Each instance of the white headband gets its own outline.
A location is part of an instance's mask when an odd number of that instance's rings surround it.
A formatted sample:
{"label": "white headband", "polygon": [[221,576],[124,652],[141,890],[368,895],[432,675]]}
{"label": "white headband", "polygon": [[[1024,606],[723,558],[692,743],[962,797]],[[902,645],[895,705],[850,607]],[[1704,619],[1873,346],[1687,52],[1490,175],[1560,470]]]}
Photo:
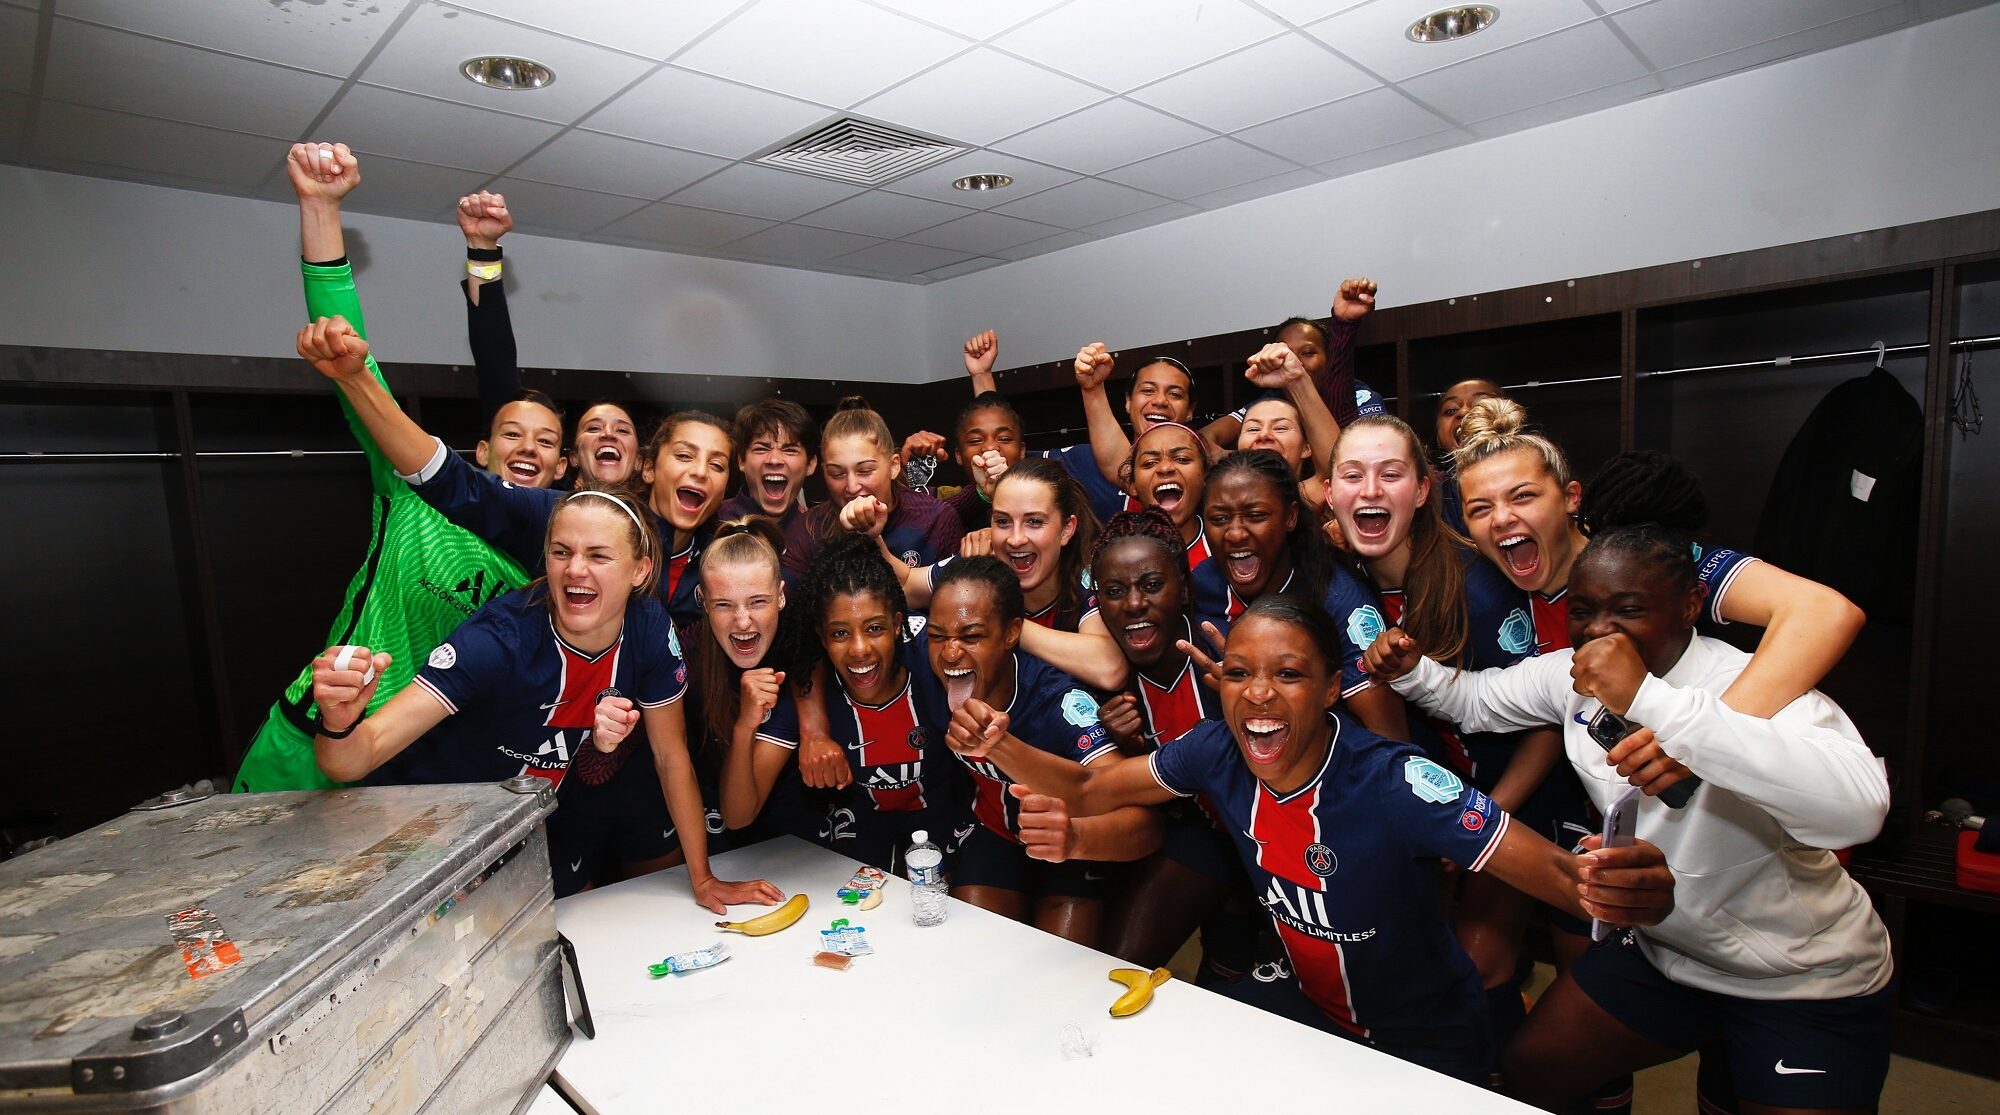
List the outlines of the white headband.
{"label": "white headband", "polygon": [[594,496],[607,500],[628,516],[637,528],[641,542],[642,556],[646,556],[647,544],[647,533],[638,516],[626,502],[606,492],[593,489],[582,489],[571,492],[564,502],[586,496]]}

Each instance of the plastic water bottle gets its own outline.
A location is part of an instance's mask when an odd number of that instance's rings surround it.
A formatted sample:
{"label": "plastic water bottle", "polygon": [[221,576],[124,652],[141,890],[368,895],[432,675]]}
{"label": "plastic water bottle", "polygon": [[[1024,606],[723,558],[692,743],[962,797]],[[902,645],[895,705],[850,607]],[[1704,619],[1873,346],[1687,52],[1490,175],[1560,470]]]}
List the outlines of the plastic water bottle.
{"label": "plastic water bottle", "polygon": [[936,926],[946,919],[947,888],[942,868],[943,854],[938,846],[929,842],[927,830],[917,830],[912,833],[913,842],[905,857],[906,869],[913,888],[912,897],[913,922],[918,927]]}

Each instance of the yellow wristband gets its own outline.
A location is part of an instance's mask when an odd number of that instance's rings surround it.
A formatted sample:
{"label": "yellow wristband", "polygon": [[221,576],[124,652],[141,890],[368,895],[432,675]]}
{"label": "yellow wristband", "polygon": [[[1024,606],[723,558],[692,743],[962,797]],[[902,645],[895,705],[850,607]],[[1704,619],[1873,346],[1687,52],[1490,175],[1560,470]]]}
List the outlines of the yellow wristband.
{"label": "yellow wristband", "polygon": [[484,281],[492,281],[498,279],[502,272],[502,262],[496,261],[489,263],[482,263],[469,260],[466,265],[467,273],[474,278]]}

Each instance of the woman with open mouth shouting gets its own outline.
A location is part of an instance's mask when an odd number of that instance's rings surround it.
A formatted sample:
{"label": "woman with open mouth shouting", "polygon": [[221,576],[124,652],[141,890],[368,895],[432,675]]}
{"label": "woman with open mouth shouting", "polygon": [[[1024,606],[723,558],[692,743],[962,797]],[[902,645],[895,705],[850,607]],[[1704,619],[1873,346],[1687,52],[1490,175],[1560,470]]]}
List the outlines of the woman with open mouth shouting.
{"label": "woman with open mouth shouting", "polygon": [[[1543,653],[1570,646],[1565,595],[1572,565],[1588,539],[1578,520],[1586,502],[1583,486],[1574,480],[1562,450],[1547,437],[1526,428],[1526,412],[1514,401],[1498,397],[1474,404],[1461,423],[1457,466],[1469,534],[1476,545],[1517,587],[1530,593],[1538,645]],[[1749,665],[1722,695],[1731,708],[1749,715],[1768,717],[1814,687],[1846,652],[1866,617],[1839,592],[1734,550],[1716,548],[1696,555],[1707,623],[1748,623],[1766,628]],[[1706,507],[1698,487],[1678,462],[1659,454],[1626,454],[1609,462],[1592,483],[1587,520],[1594,530],[1653,521],[1690,533],[1705,521]]]}
{"label": "woman with open mouth shouting", "polygon": [[1181,423],[1161,423],[1142,432],[1133,444],[1127,468],[1132,496],[1140,506],[1160,509],[1170,517],[1181,536],[1190,569],[1198,569],[1210,560],[1210,550],[1202,523],[1201,506],[1210,464],[1200,433]]}
{"label": "woman with open mouth shouting", "polygon": [[[1068,675],[1018,649],[1027,611],[1016,574],[996,557],[984,556],[954,561],[939,571],[925,628],[929,679],[920,692],[926,724],[940,727],[951,722],[953,710],[969,704],[1009,714],[1015,743],[1069,766],[1120,765],[1122,758],[1100,722],[1097,701]],[[1140,859],[1159,847],[1162,826],[1155,812],[1140,807],[1094,820],[1072,833],[1061,863],[1030,857],[1017,800],[1007,792],[1013,779],[1001,765],[960,755],[971,776],[971,824],[960,843],[952,880],[952,896],[1093,948],[1099,937],[1114,868],[1110,862]]]}
{"label": "woman with open mouth shouting", "polygon": [[[723,780],[724,818],[735,828],[765,812],[795,834],[891,873],[902,872],[901,857],[916,829],[949,835],[963,826],[965,773],[942,747],[941,727],[924,719],[920,678],[935,688],[923,643],[910,633],[909,610],[894,574],[880,558],[872,539],[849,535],[822,549],[798,590],[801,629],[790,634],[797,644],[788,657],[803,669],[823,663],[832,682],[798,699],[822,703],[832,736],[853,765],[853,779],[840,789],[807,790],[791,772],[799,738],[792,700],[781,671],[756,670],[743,673],[745,699]],[[766,710],[756,723],[749,712],[752,702]]]}
{"label": "woman with open mouth shouting", "polygon": [[[783,895],[768,882],[719,881],[708,869],[705,816],[685,741],[683,704],[687,677],[673,625],[651,593],[659,544],[636,506],[621,494],[589,489],[563,496],[548,519],[543,576],[523,591],[503,595],[462,624],[432,652],[412,683],[370,716],[365,708],[391,658],[362,647],[331,647],[312,665],[319,726],[314,746],[319,764],[330,779],[395,784],[498,781],[521,773],[554,783],[562,806],[549,821],[549,850],[556,894],[575,893],[615,859],[630,877],[686,860],[697,902],[721,914],[732,903],[776,903]],[[333,362],[343,356],[322,337],[299,345],[310,360]],[[652,762],[628,761],[633,748],[649,749]]]}
{"label": "woman with open mouth shouting", "polygon": [[[1127,662],[1093,607],[1087,559],[1096,538],[1097,522],[1081,487],[1052,459],[1023,458],[1001,477],[992,492],[992,528],[965,536],[960,548],[964,558],[989,554],[1002,560],[1019,579],[1027,612],[1021,649],[1098,689],[1117,689],[1126,682]],[[906,570],[901,577],[909,605],[920,611],[929,607],[938,572],[960,558],[948,557],[931,566]]]}
{"label": "woman with open mouth shouting", "polygon": [[[1484,1084],[1495,1060],[1475,969],[1444,923],[1437,890],[1438,858],[1488,872],[1548,903],[1618,924],[1656,924],[1671,911],[1673,879],[1659,851],[1647,843],[1574,855],[1533,833],[1409,745],[1376,737],[1339,710],[1339,640],[1317,600],[1281,594],[1258,599],[1232,628],[1218,668],[1223,720],[1206,722],[1142,762],[1080,766],[1023,746],[1004,711],[970,700],[955,714],[948,739],[960,756],[1014,773],[1026,830],[1038,839],[1114,809],[1203,794],[1224,814],[1238,856],[1286,947],[1303,992],[1322,1012],[1329,1030],[1462,1079]],[[1040,853],[1061,856],[1059,839]]]}
{"label": "woman with open mouth shouting", "polygon": [[788,529],[783,557],[787,577],[803,578],[818,551],[844,532],[875,536],[885,559],[910,567],[926,566],[956,552],[964,529],[953,510],[929,493],[911,490],[902,484],[902,460],[886,422],[858,396],[849,396],[823,427],[821,469],[831,498],[811,510]]}
{"label": "woman with open mouth shouting", "polygon": [[[1437,494],[1437,479],[1414,431],[1397,417],[1362,416],[1341,431],[1331,458],[1330,503],[1360,574],[1379,595],[1380,613],[1372,613],[1373,623],[1420,633],[1411,636],[1454,670],[1506,667],[1536,653],[1527,595],[1445,527]],[[1583,832],[1568,832],[1563,822],[1581,822],[1587,812],[1580,786],[1563,758],[1560,730],[1550,727],[1505,733],[1473,733],[1434,719],[1427,726],[1440,742],[1440,757],[1516,819],[1557,844],[1570,845]],[[1523,1017],[1517,967],[1519,945],[1536,905],[1517,891],[1479,874],[1465,879],[1455,922],[1458,938],[1479,969],[1498,1041],[1504,1044]],[[1561,968],[1588,944],[1587,926],[1557,916],[1557,961]]]}

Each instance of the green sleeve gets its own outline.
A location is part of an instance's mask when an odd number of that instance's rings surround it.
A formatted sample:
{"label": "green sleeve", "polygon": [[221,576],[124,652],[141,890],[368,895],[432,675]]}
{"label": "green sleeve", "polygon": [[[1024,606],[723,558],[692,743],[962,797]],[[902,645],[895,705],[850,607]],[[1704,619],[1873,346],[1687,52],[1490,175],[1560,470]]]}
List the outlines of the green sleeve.
{"label": "green sleeve", "polygon": [[[308,321],[337,316],[345,318],[365,341],[368,334],[350,263],[322,266],[301,262]],[[389,494],[405,485],[342,394],[335,390],[335,395],[353,435],[368,458],[372,489],[379,494]],[[393,395],[373,354],[365,358],[367,367],[384,389]]]}

